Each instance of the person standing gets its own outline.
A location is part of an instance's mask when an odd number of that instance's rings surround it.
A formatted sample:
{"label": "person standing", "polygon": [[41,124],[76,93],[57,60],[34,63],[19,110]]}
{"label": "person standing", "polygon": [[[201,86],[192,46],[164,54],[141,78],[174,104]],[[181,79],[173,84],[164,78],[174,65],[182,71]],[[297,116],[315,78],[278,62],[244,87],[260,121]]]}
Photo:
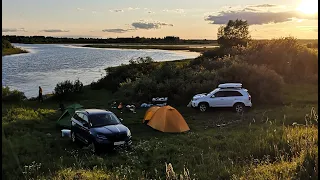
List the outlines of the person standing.
{"label": "person standing", "polygon": [[39,103],[40,101],[43,102],[42,91],[42,89],[40,85],[39,88]]}

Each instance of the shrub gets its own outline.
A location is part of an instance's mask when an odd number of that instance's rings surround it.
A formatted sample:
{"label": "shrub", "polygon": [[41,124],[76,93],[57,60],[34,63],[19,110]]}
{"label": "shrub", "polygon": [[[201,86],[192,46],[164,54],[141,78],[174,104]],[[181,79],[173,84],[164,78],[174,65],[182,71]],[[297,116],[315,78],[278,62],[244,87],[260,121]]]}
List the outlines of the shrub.
{"label": "shrub", "polygon": [[243,84],[243,86],[249,90],[252,97],[253,102],[274,104],[272,103],[281,103],[282,101],[281,97],[282,97],[283,78],[274,71],[269,69],[265,66],[250,65],[246,63],[235,63],[230,66],[217,70],[218,83],[235,82],[239,82]]}
{"label": "shrub", "polygon": [[26,97],[23,92],[21,92],[17,90],[12,90],[12,92],[8,86],[5,86],[7,87],[2,86],[2,99],[3,103],[5,100],[6,102],[10,101],[14,102],[21,101],[26,99]]}
{"label": "shrub", "polygon": [[259,42],[261,41],[254,42],[249,45],[242,54],[242,59],[250,64],[265,65],[269,68],[274,70],[284,78],[287,82],[308,81],[314,79],[318,72],[318,55],[317,51],[308,48],[302,45],[295,38],[289,37],[285,37],[287,38],[273,39],[274,40]]}
{"label": "shrub", "polygon": [[74,81],[76,82],[71,82],[70,80],[66,80],[66,81],[58,83],[55,88],[54,91],[55,96],[60,97],[65,96],[71,93],[78,93],[82,92],[83,87],[83,83],[78,80]]}
{"label": "shrub", "polygon": [[140,57],[136,59],[132,59],[128,62],[131,64],[125,65],[123,64],[117,67],[109,67],[105,69],[107,73],[106,77],[103,78],[96,82],[91,83],[91,88],[95,89],[99,89],[104,88],[112,91],[113,92],[117,91],[120,86],[120,84],[128,79],[132,80],[133,81],[137,78],[141,77],[148,74],[154,69],[155,69],[155,65],[150,57],[142,58]]}
{"label": "shrub", "polygon": [[157,69],[148,76],[142,77],[134,81],[127,81],[123,83],[118,94],[120,96],[121,94],[127,98],[138,101],[150,101],[152,97],[158,97],[162,96],[169,97],[172,103],[181,105],[189,102],[193,95],[198,93],[209,92],[216,88],[219,83],[234,82],[239,82],[243,83],[244,87],[248,88],[253,98],[254,103],[280,103],[281,101],[283,80],[275,71],[269,69],[265,66],[250,65],[246,63],[237,62],[236,58],[227,57],[227,58],[216,61],[212,61],[213,66],[220,66],[220,68],[216,70],[208,70],[204,68],[202,69],[193,70],[190,68],[178,68],[171,64],[166,64]]}

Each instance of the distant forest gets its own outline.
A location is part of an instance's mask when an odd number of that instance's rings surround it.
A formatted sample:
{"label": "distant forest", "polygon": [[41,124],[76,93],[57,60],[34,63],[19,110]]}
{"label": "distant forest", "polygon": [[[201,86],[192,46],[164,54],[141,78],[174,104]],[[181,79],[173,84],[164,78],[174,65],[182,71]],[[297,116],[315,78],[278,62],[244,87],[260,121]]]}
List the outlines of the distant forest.
{"label": "distant forest", "polygon": [[2,37],[3,40],[7,40],[12,43],[38,44],[70,43],[89,44],[93,43],[96,44],[101,44],[99,43],[108,44],[124,43],[151,44],[215,44],[218,42],[215,40],[205,40],[207,39],[199,40],[188,40],[180,39],[179,37],[171,36],[167,36],[163,38],[148,38],[142,37],[120,38],[109,38],[105,39],[99,38],[75,38],[57,37],[35,36],[23,36],[7,35]]}

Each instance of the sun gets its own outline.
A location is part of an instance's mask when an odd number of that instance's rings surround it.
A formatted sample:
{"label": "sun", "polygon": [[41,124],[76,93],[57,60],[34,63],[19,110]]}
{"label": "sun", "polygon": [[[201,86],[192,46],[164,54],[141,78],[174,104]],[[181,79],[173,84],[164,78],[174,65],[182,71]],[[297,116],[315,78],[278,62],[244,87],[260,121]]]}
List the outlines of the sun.
{"label": "sun", "polygon": [[302,0],[302,1],[298,7],[297,6],[297,10],[302,12],[306,14],[314,14],[318,12],[318,0]]}

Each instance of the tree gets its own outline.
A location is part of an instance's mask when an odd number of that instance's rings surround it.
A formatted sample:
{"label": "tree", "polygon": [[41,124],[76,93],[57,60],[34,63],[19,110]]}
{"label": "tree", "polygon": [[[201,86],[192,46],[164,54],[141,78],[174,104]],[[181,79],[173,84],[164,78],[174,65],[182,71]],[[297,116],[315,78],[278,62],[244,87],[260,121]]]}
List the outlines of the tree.
{"label": "tree", "polygon": [[238,20],[238,19],[234,21],[230,19],[226,26],[220,26],[218,30],[217,37],[218,35],[218,44],[223,47],[230,47],[239,45],[244,46],[246,46],[250,39],[251,38],[249,34],[249,26],[246,20]]}

